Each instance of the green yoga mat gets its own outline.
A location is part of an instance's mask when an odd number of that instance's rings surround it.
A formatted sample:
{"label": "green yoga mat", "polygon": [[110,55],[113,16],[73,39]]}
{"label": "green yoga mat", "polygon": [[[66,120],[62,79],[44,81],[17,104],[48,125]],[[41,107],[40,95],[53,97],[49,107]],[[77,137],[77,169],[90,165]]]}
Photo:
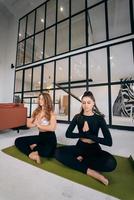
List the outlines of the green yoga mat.
{"label": "green yoga mat", "polygon": [[116,156],[117,162],[118,164],[116,170],[112,172],[108,173],[104,173],[104,175],[108,178],[110,183],[108,186],[104,186],[103,184],[88,176],[84,174],[69,168],[61,164],[61,163],[54,159],[48,159],[42,158],[42,162],[40,165],[31,160],[25,155],[18,150],[15,146],[12,146],[2,150],[5,153],[18,159],[42,169],[50,172],[68,179],[75,182],[86,186],[102,192],[113,196],[122,200],[134,200],[134,169],[132,163],[129,158],[127,158]]}

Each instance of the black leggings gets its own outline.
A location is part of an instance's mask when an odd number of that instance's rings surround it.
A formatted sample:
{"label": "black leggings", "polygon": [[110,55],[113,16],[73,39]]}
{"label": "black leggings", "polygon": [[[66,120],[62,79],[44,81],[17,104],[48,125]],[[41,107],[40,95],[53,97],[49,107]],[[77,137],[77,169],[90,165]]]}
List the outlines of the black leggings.
{"label": "black leggings", "polygon": [[[116,167],[117,164],[115,158],[109,153],[100,149],[102,148],[97,143],[89,144],[83,142],[79,140],[76,145],[68,146],[58,147],[55,152],[55,158],[62,163],[67,166],[74,169],[84,173],[87,173],[87,169],[89,168],[97,171],[104,172],[108,172],[113,171]],[[78,161],[77,157],[82,155],[83,159],[82,161]]]}
{"label": "black leggings", "polygon": [[[20,137],[15,140],[15,146],[22,152],[28,156],[32,151],[38,151],[39,155],[43,157],[52,157],[55,151],[57,143],[55,132],[39,132],[39,135],[33,136],[28,136]],[[37,146],[32,150],[31,151],[30,145],[32,145],[33,144],[37,144]]]}

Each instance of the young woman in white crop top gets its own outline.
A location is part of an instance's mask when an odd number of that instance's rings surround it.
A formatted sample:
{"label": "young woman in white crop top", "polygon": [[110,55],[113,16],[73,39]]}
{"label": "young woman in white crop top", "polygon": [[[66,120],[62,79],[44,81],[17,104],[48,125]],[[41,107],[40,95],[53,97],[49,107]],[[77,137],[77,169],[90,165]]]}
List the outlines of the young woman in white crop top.
{"label": "young woman in white crop top", "polygon": [[37,127],[39,131],[39,135],[30,136],[20,137],[15,140],[15,144],[18,149],[27,155],[30,159],[34,160],[38,163],[40,163],[40,156],[46,157],[50,157],[54,154],[57,142],[55,132],[54,132],[56,128],[56,117],[53,111],[53,107],[51,98],[49,94],[47,93],[43,93],[39,95],[38,100],[38,106],[35,110],[32,115],[32,117],[27,119],[27,125],[29,128],[36,127]]}

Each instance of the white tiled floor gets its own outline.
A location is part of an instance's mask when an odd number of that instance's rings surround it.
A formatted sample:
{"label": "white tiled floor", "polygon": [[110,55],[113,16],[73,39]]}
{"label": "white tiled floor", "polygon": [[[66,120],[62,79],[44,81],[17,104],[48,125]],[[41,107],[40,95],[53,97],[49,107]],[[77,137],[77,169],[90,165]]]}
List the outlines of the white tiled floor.
{"label": "white tiled floor", "polygon": [[[91,196],[91,200],[115,200],[116,198],[107,195],[103,193],[98,192],[94,190],[78,184],[53,174],[40,169],[9,156],[0,151],[0,200],[57,200],[61,199],[62,200],[89,200]],[[131,154],[134,155],[134,149],[133,145],[134,137],[134,133],[127,131],[111,130],[112,135],[114,144],[111,148],[102,146],[103,148],[114,154],[123,156],[127,157]],[[29,135],[37,133],[37,130],[33,129],[27,130],[20,130],[19,134],[15,131],[9,130],[3,131],[5,132],[0,132],[0,149],[13,145],[16,137],[24,135]],[[66,144],[75,143],[75,140],[66,140],[64,136],[67,125],[63,125],[59,124],[56,132],[58,141]]]}

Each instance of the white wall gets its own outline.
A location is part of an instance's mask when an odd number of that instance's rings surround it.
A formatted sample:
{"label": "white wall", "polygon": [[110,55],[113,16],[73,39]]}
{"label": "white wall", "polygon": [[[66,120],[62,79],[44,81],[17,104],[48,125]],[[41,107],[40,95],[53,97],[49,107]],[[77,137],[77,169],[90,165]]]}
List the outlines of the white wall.
{"label": "white wall", "polygon": [[14,77],[15,69],[11,69],[11,64],[12,62],[15,66],[16,49],[17,35],[17,23],[13,15],[7,12],[5,13],[1,8],[0,10],[0,102],[12,102],[13,98],[14,79]]}

